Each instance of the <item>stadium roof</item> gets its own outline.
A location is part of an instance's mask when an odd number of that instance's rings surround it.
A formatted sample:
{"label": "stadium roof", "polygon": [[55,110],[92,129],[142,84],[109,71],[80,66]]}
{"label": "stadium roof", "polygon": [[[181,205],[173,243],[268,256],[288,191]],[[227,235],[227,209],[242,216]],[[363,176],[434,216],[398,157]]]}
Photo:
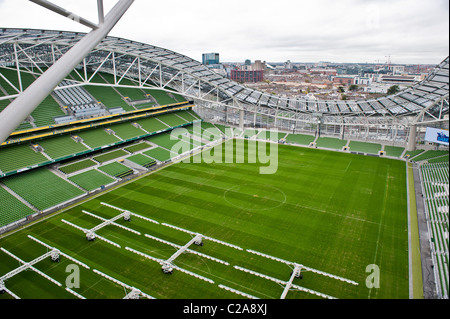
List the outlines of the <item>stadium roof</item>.
{"label": "stadium roof", "polygon": [[[253,106],[266,107],[278,110],[293,111],[308,114],[318,114],[330,116],[385,116],[396,117],[429,115],[433,118],[439,118],[444,114],[448,114],[449,78],[449,57],[445,58],[425,79],[394,95],[373,99],[358,101],[341,101],[309,100],[305,98],[290,98],[280,97],[248,88],[216,73],[200,63],[188,57],[170,50],[143,43],[115,37],[106,37],[84,61],[84,65],[92,70],[113,73],[117,76],[119,85],[122,78],[134,79],[141,87],[156,87],[162,89],[172,89],[188,97],[223,103],[237,103],[243,108]],[[49,66],[83,37],[84,33],[60,31],[25,29],[0,29],[0,66],[13,66],[18,62],[21,67],[28,66],[34,70]],[[84,82],[90,81],[86,76]]]}

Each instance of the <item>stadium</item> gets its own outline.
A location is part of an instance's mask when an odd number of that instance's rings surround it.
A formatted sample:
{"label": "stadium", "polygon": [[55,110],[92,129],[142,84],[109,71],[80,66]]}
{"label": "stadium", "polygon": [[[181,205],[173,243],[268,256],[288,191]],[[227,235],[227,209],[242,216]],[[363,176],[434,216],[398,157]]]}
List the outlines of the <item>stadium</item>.
{"label": "stadium", "polygon": [[[175,299],[448,299],[448,169],[449,57],[445,57],[425,79],[395,94],[371,100],[355,101],[328,101],[285,98],[253,90],[214,72],[199,62],[167,49],[112,36],[101,37],[87,54],[81,54],[69,74],[59,70],[63,80],[48,77],[62,59],[74,52],[90,34],[69,31],[0,28],[0,107],[3,123],[21,121],[11,132],[0,125],[5,138],[0,147],[0,299],[120,299],[124,298]],[[14,104],[45,80],[57,82],[24,118]],[[448,135],[445,143],[424,143],[429,129]],[[277,167],[271,174],[261,174],[260,169],[268,165],[267,157],[275,156]]]}

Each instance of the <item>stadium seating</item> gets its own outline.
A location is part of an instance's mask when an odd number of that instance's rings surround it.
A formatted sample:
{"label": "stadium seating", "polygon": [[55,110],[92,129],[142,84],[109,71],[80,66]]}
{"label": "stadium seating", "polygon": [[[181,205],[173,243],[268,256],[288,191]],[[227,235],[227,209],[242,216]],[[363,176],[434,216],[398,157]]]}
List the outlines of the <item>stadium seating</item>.
{"label": "stadium seating", "polygon": [[137,155],[133,155],[127,158],[127,160],[131,161],[143,167],[148,168],[156,164],[156,161],[153,159],[146,156],[142,154],[135,154]]}
{"label": "stadium seating", "polygon": [[177,113],[179,117],[180,117],[186,121],[187,122],[191,122],[198,121],[199,119],[199,117],[195,115],[193,111],[189,110],[190,111],[182,111]]}
{"label": "stadium seating", "polygon": [[147,133],[139,128],[136,127],[131,124],[133,123],[128,122],[126,123],[115,124],[107,127],[116,133],[114,134],[119,137],[123,140],[128,140],[134,138],[135,138],[146,135]]}
{"label": "stadium seating", "polygon": [[163,130],[168,129],[170,126],[162,122],[156,117],[153,117],[144,119],[140,120],[137,120],[136,123],[140,125],[143,129],[149,133],[154,133]]}
{"label": "stadium seating", "polygon": [[[10,100],[0,100],[0,112],[4,110],[11,102]],[[1,89],[0,92],[1,94]]]}
{"label": "stadium seating", "polygon": [[175,154],[166,149],[159,147],[155,147],[157,148],[154,148],[144,152],[142,153],[161,162],[165,162],[171,160],[172,158],[173,157],[177,155],[178,154]]}
{"label": "stadium seating", "polygon": [[96,129],[91,129],[83,131],[82,131],[76,134],[83,139],[83,142],[89,146],[94,149],[97,148],[104,146],[110,145],[116,143],[120,141],[121,140],[113,135],[109,134],[102,128],[94,128]]}
{"label": "stadium seating", "polygon": [[118,162],[114,162],[99,167],[98,169],[113,177],[120,178],[122,178],[129,175],[133,173],[133,170],[126,166]]}
{"label": "stadium seating", "polygon": [[[183,127],[188,130],[190,134],[196,137],[205,141],[206,142],[208,142],[220,139],[222,136],[222,132],[212,124],[206,122],[202,122],[199,130],[195,125],[190,125]],[[197,146],[204,145],[204,143],[194,139],[190,140],[195,145]]]}
{"label": "stadium seating", "polygon": [[146,102],[142,103],[134,102],[133,104],[135,108],[139,110],[142,109],[150,108],[158,106],[159,105],[155,102]]}
{"label": "stadium seating", "polygon": [[[148,168],[160,160],[170,159],[168,150],[158,148],[159,152],[151,151],[156,158],[143,154],[154,146],[144,141],[129,146],[129,142],[179,126],[183,126],[201,119],[192,111],[179,111],[146,118],[139,117],[142,113],[136,113],[136,119],[132,121],[89,128],[85,126],[81,129],[58,135],[44,136],[46,132],[54,133],[46,126],[75,120],[77,114],[89,115],[102,114],[96,112],[103,109],[98,100],[108,109],[116,108],[125,111],[134,111],[148,107],[171,104],[186,101],[182,96],[157,90],[141,89],[133,82],[125,78],[119,83],[130,87],[110,87],[96,84],[114,84],[114,76],[103,73],[96,73],[89,85],[66,87],[84,79],[74,70],[61,84],[59,88],[50,95],[34,110],[29,119],[21,124],[16,131],[41,127],[45,127],[41,138],[25,143],[0,146],[0,181],[12,189],[18,196],[38,210],[45,210],[82,195],[87,191],[93,190],[134,172],[124,163],[132,163]],[[16,207],[12,203],[21,208],[8,208],[8,220],[0,220],[1,225],[10,223],[35,212],[3,189],[1,196],[2,201],[10,207]],[[0,69],[8,81],[0,77],[0,96],[15,95],[19,86],[16,69]],[[38,167],[60,162],[73,156],[87,156],[62,165],[56,164],[60,174],[66,176],[66,180],[50,171],[47,167]],[[39,75],[23,71],[21,75],[22,86],[25,90]],[[12,100],[1,100],[0,111],[9,105]],[[21,132],[14,142],[34,133]],[[187,143],[187,147],[191,149],[202,144],[198,142]],[[158,138],[167,147],[167,136]],[[26,172],[20,172],[26,168],[32,169]],[[73,139],[71,133],[78,138]],[[106,153],[97,154],[101,150]]]}
{"label": "stadium seating", "polygon": [[415,161],[416,162],[428,160],[434,158],[443,156],[447,156],[449,155],[449,151],[447,150],[429,150],[411,158],[411,160]]}
{"label": "stadium seating", "polygon": [[411,151],[407,151],[405,152],[404,157],[407,157],[412,158],[424,152],[424,150],[418,149],[417,150]]}
{"label": "stadium seating", "polygon": [[97,163],[90,159],[86,159],[86,160],[79,161],[59,167],[59,170],[65,174],[70,174],[97,165]]}
{"label": "stadium seating", "polygon": [[[17,70],[15,69],[0,68],[0,71],[8,80],[15,87],[13,87],[2,79],[0,82],[0,84],[5,91],[10,95],[18,94],[17,90],[20,90],[20,85]],[[24,90],[35,81],[36,77],[32,74],[22,70],[20,71],[22,88]]]}
{"label": "stadium seating", "polygon": [[157,135],[146,138],[146,140],[152,143],[164,148],[168,150],[171,150],[174,145],[180,142],[178,139],[172,140],[171,137],[171,133],[163,133]]}
{"label": "stadium seating", "polygon": [[388,146],[387,144],[384,148],[384,152],[385,151],[387,156],[396,157],[400,158],[402,155],[405,149],[404,147]]}
{"label": "stadium seating", "polygon": [[34,119],[34,123],[36,127],[40,127],[50,125],[55,123],[54,118],[67,115],[61,110],[59,105],[52,96],[48,96],[31,114],[32,118]]}
{"label": "stadium seating", "polygon": [[257,130],[255,129],[248,128],[250,129],[245,129],[242,135],[242,137],[247,138],[251,138],[256,136],[257,132]]}
{"label": "stadium seating", "polygon": [[167,93],[163,91],[153,90],[145,90],[146,93],[151,95],[157,102],[160,105],[165,105],[177,103],[178,101],[172,97]]}
{"label": "stadium seating", "polygon": [[[134,122],[128,122],[113,124],[106,127],[102,126],[87,129],[80,131],[73,131],[72,133],[81,139],[76,141],[68,134],[56,136],[52,136],[31,141],[32,143],[41,147],[42,152],[37,152],[30,147],[30,144],[13,144],[0,147],[0,174],[4,174],[17,171],[24,168],[39,165],[47,164],[54,160],[60,160],[77,155],[85,154],[102,149],[112,147],[124,142],[145,137],[159,132],[165,130],[170,130],[171,126],[163,123],[159,118],[161,116],[168,122],[174,125],[185,125],[190,123],[178,116],[177,113],[171,113],[139,120],[138,125],[133,125]],[[141,125],[142,129],[138,127]]]}
{"label": "stadium seating", "polygon": [[318,139],[317,137],[316,143],[317,147],[333,149],[340,150],[344,149],[343,148],[347,143],[347,141],[336,138],[326,137],[319,137]]}
{"label": "stadium seating", "polygon": [[151,148],[151,145],[145,142],[139,142],[141,143],[134,144],[124,148],[127,152],[131,153],[135,153],[146,149]]}
{"label": "stadium seating", "polygon": [[67,135],[62,135],[64,136],[53,137],[42,140],[36,142],[43,148],[45,153],[55,160],[69,156],[75,154],[84,152],[89,150],[83,144],[75,142],[71,137]]}
{"label": "stadium seating", "polygon": [[[59,105],[51,95],[50,95],[44,99],[44,100],[31,114],[31,116],[34,120],[34,125],[37,127],[53,124],[54,122],[53,117],[64,116],[65,114],[61,109]],[[20,86],[17,75],[17,71],[15,70],[0,68],[0,72],[19,90]],[[34,82],[37,76],[26,72],[22,71],[21,76],[22,87],[24,91],[30,84]],[[13,87],[3,80],[0,83],[2,87],[9,95],[13,95],[18,93]],[[6,103],[2,103],[0,107],[3,105]],[[6,107],[6,105],[2,107]]]}
{"label": "stadium seating", "polygon": [[286,142],[291,144],[306,145],[310,145],[310,143],[314,142],[315,138],[315,137],[311,135],[297,134],[288,134],[286,138]]}
{"label": "stadium seating", "polygon": [[117,107],[121,107],[126,111],[132,111],[136,109],[127,103],[120,95],[113,87],[103,86],[87,85],[83,87],[86,88],[85,89],[108,109]]}
{"label": "stadium seating", "polygon": [[287,133],[281,132],[272,132],[269,130],[261,130],[257,135],[257,139],[267,140],[271,140],[272,141],[277,142],[282,139],[287,135]]}
{"label": "stadium seating", "polygon": [[449,160],[449,155],[443,155],[445,156],[441,156],[430,159],[427,160],[428,163],[442,163],[447,162],[448,164]]}
{"label": "stadium seating", "polygon": [[66,87],[75,83],[65,80],[59,85],[67,88],[59,89],[54,91],[54,95],[60,100],[62,105],[68,108],[73,115],[77,118],[83,118],[95,116],[98,116],[104,113],[105,111],[83,87],[75,86],[77,87]]}
{"label": "stadium seating", "polygon": [[92,191],[115,182],[116,180],[100,172],[95,169],[92,169],[85,172],[71,176],[68,179],[87,191]]}
{"label": "stadium seating", "polygon": [[33,206],[40,210],[45,210],[77,197],[84,194],[84,191],[76,187],[45,168],[40,168],[31,171],[9,177],[3,178],[2,181],[5,185]]}
{"label": "stadium seating", "polygon": [[27,144],[21,144],[17,145],[6,146],[0,147],[0,170],[4,173],[15,171],[23,168],[30,167],[34,165],[40,164],[50,161],[40,153],[35,151]]}
{"label": "stadium seating", "polygon": [[377,144],[365,142],[356,141],[352,141],[349,143],[349,147],[350,151],[357,152],[372,154],[378,154],[378,153],[382,148],[381,144]]}
{"label": "stadium seating", "polygon": [[[88,105],[96,103],[94,99],[81,87],[69,87],[67,88],[55,90],[55,95],[61,100],[64,105],[69,106]],[[60,86],[66,86],[74,84],[66,80],[61,82]]]}
{"label": "stadium seating", "polygon": [[2,188],[0,184],[0,201],[1,205],[0,222],[0,227],[3,227],[9,224],[20,220],[36,212],[23,203],[18,199],[3,188]]}
{"label": "stadium seating", "polygon": [[178,113],[172,113],[168,114],[165,114],[158,116],[158,119],[164,123],[171,127],[174,127],[182,125],[188,123],[188,121],[178,116]]}
{"label": "stadium seating", "polygon": [[125,151],[121,149],[120,149],[105,153],[101,155],[95,156],[93,159],[98,162],[101,163],[105,163],[112,160],[128,155],[129,154]]}
{"label": "stadium seating", "polygon": [[428,217],[433,254],[433,261],[435,265],[437,276],[437,287],[441,297],[448,298],[449,284],[449,275],[448,260],[449,252],[448,248],[449,222],[449,162],[442,163],[427,163],[420,166],[420,169],[424,194],[425,206]]}

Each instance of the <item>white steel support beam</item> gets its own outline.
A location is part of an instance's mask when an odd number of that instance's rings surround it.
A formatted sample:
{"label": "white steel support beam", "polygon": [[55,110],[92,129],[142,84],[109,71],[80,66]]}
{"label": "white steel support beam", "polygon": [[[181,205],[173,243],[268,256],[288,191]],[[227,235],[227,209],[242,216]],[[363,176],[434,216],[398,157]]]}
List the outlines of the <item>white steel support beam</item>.
{"label": "white steel support beam", "polygon": [[21,80],[20,67],[19,67],[20,65],[18,57],[17,46],[19,44],[15,43],[14,44],[14,52],[16,64],[17,75],[18,77],[19,87],[19,91],[22,92],[23,92],[22,82]]}
{"label": "white steel support beam", "polygon": [[[135,0],[120,0],[111,10],[105,18],[103,23],[99,25],[97,29],[93,30],[84,37],[33,83],[0,113],[0,143],[3,143],[9,136],[34,110],[53,90],[100,42],[104,39],[132,4]],[[38,0],[33,1],[39,4],[47,1]]]}
{"label": "white steel support beam", "polygon": [[54,251],[50,251],[43,255],[29,262],[26,262],[21,259],[3,248],[1,248],[2,251],[15,259],[21,263],[22,265],[6,274],[4,276],[0,277],[0,282],[3,282],[8,279],[18,274],[23,271],[30,269],[57,285],[61,287],[63,285],[62,284],[34,267],[33,265],[47,258],[52,256],[53,252]]}
{"label": "white steel support beam", "polygon": [[176,252],[168,259],[165,261],[168,263],[172,263],[176,258],[187,250],[191,245],[200,241],[201,243],[202,236],[199,234],[198,234],[187,243],[186,245],[182,247]]}
{"label": "white steel support beam", "polygon": [[[120,84],[120,83],[125,76],[127,74],[134,64],[138,59],[139,58],[135,58],[133,62],[132,62],[124,73],[120,78],[118,82],[117,81],[116,85]],[[100,65],[99,70],[101,67]]]}
{"label": "white steel support beam", "polygon": [[412,151],[416,150],[417,129],[417,128],[415,124],[411,124],[409,130],[409,134],[407,147],[407,151]]}
{"label": "white steel support beam", "polygon": [[[448,100],[449,98],[449,94],[447,94],[441,98],[437,101],[430,105],[426,108],[423,109],[415,119],[412,124],[420,124],[420,122],[424,122],[423,120],[421,121],[419,120],[424,117],[425,114],[431,115],[428,111],[435,106],[439,104],[441,104],[441,108],[442,107],[444,100]],[[442,112],[440,112],[440,116],[442,116]]]}
{"label": "white steel support beam", "polygon": [[301,267],[301,265],[296,264],[292,273],[290,279],[287,283],[283,292],[280,298],[281,299],[285,299],[286,296],[292,285],[294,278],[296,278],[300,277]]}
{"label": "white steel support beam", "polygon": [[105,19],[104,15],[103,0],[97,0],[98,14],[99,24],[105,23],[104,22],[104,17]]}
{"label": "white steel support beam", "polygon": [[[91,81],[94,77],[100,70],[101,68],[104,64],[109,58],[110,56],[114,54],[114,52],[110,52],[103,60],[100,65],[99,65],[95,71],[88,80],[88,82],[92,82]],[[115,79],[116,81],[116,78]]]}
{"label": "white steel support beam", "polygon": [[[32,64],[39,70],[41,74],[44,73],[42,70],[30,55],[27,54],[25,49],[23,49],[18,43],[17,46],[20,50],[16,53],[23,53],[31,63]],[[37,59],[39,59],[38,55],[36,58]],[[43,60],[39,61],[42,62],[42,61]],[[19,68],[20,70],[20,65]]]}
{"label": "white steel support beam", "polygon": [[138,61],[138,78],[139,86],[143,85],[141,84],[142,80],[141,67],[141,59],[139,56]]}
{"label": "white steel support beam", "polygon": [[[56,5],[51,2],[44,0],[29,0],[43,7],[63,16],[75,21],[90,28],[95,30],[95,29],[99,28],[99,26],[86,19],[79,16],[63,8]],[[101,5],[101,8],[103,12],[103,5]],[[100,6],[99,4],[99,8],[100,10]],[[100,2],[102,1],[97,1]]]}
{"label": "white steel support beam", "polygon": [[117,74],[115,60],[115,52],[112,52],[112,59],[113,69],[114,83],[116,86],[117,82]]}

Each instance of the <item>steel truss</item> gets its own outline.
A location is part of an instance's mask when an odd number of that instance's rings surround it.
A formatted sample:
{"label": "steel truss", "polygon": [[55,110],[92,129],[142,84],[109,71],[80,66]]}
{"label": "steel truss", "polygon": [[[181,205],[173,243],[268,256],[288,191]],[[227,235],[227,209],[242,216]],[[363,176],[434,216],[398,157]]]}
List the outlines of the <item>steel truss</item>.
{"label": "steel truss", "polygon": [[[358,101],[312,101],[274,96],[247,88],[214,72],[195,60],[175,52],[165,49],[116,37],[107,37],[76,66],[66,85],[61,85],[56,89],[61,89],[76,86],[92,85],[161,90],[171,93],[179,94],[196,103],[199,112],[205,119],[233,125],[245,125],[255,127],[272,127],[291,132],[306,132],[368,140],[383,140],[394,143],[405,144],[408,139],[411,125],[419,126],[431,123],[444,123],[448,117],[448,57],[431,72],[425,80],[397,94],[372,100]],[[21,72],[27,72],[39,76],[79,42],[85,34],[72,32],[16,29],[0,29],[0,66],[16,70],[20,86],[13,86],[17,94],[0,97],[1,100],[18,98],[23,91]],[[114,84],[99,83],[93,80],[99,72],[113,74]],[[124,84],[124,79],[131,80],[135,85]],[[245,123],[240,123],[240,112],[244,112],[243,116]],[[0,72],[0,78],[7,79]]]}

